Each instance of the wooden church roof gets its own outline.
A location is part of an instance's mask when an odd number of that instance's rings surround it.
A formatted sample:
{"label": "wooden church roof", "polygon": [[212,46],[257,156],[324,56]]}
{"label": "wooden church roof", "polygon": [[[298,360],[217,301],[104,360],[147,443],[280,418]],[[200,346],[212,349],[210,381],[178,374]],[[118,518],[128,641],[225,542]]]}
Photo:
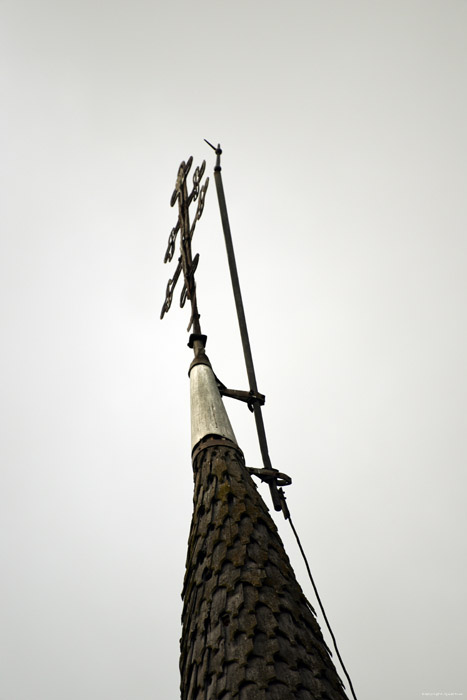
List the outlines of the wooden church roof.
{"label": "wooden church roof", "polygon": [[193,462],[194,482],[194,507],[189,539],[184,586],[180,667],[182,700],[319,700],[343,700],[347,698],[310,604],[305,597],[297,581],[274,522],[245,465],[241,449],[230,439],[208,434],[196,445]]}

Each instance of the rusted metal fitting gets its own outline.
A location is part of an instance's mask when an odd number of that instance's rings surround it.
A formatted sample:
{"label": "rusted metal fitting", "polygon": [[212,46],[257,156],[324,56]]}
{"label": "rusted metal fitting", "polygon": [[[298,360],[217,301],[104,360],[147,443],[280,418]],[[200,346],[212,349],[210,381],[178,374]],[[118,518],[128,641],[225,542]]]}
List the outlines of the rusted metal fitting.
{"label": "rusted metal fitting", "polygon": [[259,477],[263,481],[267,483],[274,481],[278,487],[291,485],[292,481],[291,477],[274,469],[257,468],[253,468],[247,467],[248,472],[252,475]]}
{"label": "rusted metal fitting", "polygon": [[195,341],[201,341],[201,342],[204,348],[205,347],[207,342],[207,335],[201,334],[193,333],[189,336],[189,340],[187,345],[193,350]]}
{"label": "rusted metal fitting", "polygon": [[192,453],[192,461],[194,462],[195,458],[204,450],[210,447],[220,446],[235,450],[244,465],[244,456],[242,450],[233,442],[227,438],[223,438],[219,436],[207,436],[202,440],[193,448]]}
{"label": "rusted metal fitting", "polygon": [[220,157],[222,153],[222,150],[220,144],[218,144],[217,148],[211,143],[206,139],[203,140],[215,151],[217,157],[216,160],[216,164],[214,168],[214,172],[218,172],[221,171]]}
{"label": "rusted metal fitting", "polygon": [[256,403],[261,406],[265,404],[265,396],[259,393],[252,390],[248,391],[234,390],[227,388],[218,381],[218,386],[220,394],[229,398],[232,398],[247,403],[249,409],[252,413],[254,410],[254,404]]}
{"label": "rusted metal fitting", "polygon": [[259,477],[263,481],[268,484],[275,511],[282,511],[285,519],[289,519],[290,515],[286,501],[285,493],[281,487],[290,485],[292,481],[291,477],[273,468],[272,469],[262,468],[252,468],[246,467],[246,468],[250,475]]}
{"label": "rusted metal fitting", "polygon": [[188,372],[188,376],[190,376],[191,370],[197,365],[201,365],[199,364],[205,365],[211,368],[212,368],[211,364],[207,355],[203,353],[199,353],[193,360],[190,365]]}

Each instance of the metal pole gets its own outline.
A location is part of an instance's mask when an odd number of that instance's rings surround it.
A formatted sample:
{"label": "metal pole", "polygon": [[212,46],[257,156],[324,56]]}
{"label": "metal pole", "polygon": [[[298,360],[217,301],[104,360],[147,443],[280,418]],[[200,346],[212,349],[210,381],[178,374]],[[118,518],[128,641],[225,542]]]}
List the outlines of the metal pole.
{"label": "metal pole", "polygon": [[[258,392],[254,367],[245,315],[235,257],[223,186],[221,173],[220,156],[222,152],[220,145],[216,148],[207,142],[216,152],[217,156],[214,174],[226,247],[228,260],[240,332],[250,390],[256,394]],[[267,441],[261,408],[258,402],[254,402],[253,407],[256,426],[264,469],[273,470],[268,451]],[[270,489],[275,511],[283,510],[282,503],[275,484],[270,483]]]}

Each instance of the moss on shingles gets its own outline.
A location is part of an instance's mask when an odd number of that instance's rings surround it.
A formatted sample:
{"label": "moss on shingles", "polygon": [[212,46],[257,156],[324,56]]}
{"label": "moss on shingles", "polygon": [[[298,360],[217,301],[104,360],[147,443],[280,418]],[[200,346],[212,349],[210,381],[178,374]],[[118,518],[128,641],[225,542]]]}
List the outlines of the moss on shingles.
{"label": "moss on shingles", "polygon": [[226,446],[212,446],[200,452],[194,461],[194,510],[189,539],[183,597],[181,653],[181,700],[214,700],[221,697],[242,700],[318,700],[348,700],[311,608],[296,580],[276,528],[237,450]]}

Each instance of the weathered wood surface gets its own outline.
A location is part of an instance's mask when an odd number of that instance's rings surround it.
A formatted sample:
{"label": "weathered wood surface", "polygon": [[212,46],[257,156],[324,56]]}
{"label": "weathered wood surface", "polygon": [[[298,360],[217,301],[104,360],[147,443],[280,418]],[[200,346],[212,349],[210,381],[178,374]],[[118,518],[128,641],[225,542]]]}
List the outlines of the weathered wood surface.
{"label": "weathered wood surface", "polygon": [[183,596],[181,655],[181,700],[348,700],[343,689],[311,607],[298,584],[274,523],[237,451],[228,446],[207,447],[196,457],[194,465],[194,511],[190,533]]}

